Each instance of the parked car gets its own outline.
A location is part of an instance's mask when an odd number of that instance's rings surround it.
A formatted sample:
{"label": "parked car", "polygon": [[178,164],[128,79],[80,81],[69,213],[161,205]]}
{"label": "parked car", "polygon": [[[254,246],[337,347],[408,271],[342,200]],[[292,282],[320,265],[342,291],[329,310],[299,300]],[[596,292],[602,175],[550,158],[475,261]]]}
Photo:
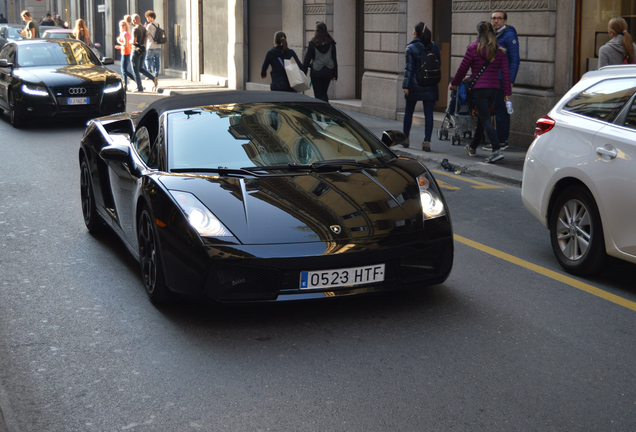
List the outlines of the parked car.
{"label": "parked car", "polygon": [[407,139],[401,132],[387,131],[382,142],[353,119],[325,102],[295,93],[229,91],[158,99],[140,114],[126,113],[90,120],[81,143],[79,155],[83,217],[89,231],[94,232],[106,225],[120,238],[140,264],[143,282],[152,302],[165,302],[173,292],[204,295],[220,301],[268,301],[349,295],[410,287],[419,288],[443,282],[450,273],[453,260],[453,238],[448,206],[430,171],[419,161],[398,157],[387,147]]}
{"label": "parked car", "polygon": [[40,35],[41,38],[60,38],[75,39],[72,29],[67,29],[60,27],[42,27],[41,25],[40,30],[41,34]]}
{"label": "parked car", "polygon": [[8,41],[23,38],[23,35],[19,32],[24,29],[24,25],[12,24],[0,24],[0,50]]}
{"label": "parked car", "polygon": [[103,64],[83,42],[66,39],[23,39],[9,42],[0,52],[0,111],[7,110],[14,127],[23,127],[29,119],[37,118],[70,116],[95,117],[126,111],[126,96],[123,79],[117,74],[103,65],[114,63],[112,58],[105,58]]}
{"label": "parked car", "polygon": [[537,121],[535,139],[527,153],[523,171],[522,198],[525,208],[549,229],[552,248],[559,263],[566,271],[578,275],[592,274],[602,267],[608,255],[636,264],[636,192],[636,65],[606,67],[586,74],[556,105],[547,115]]}

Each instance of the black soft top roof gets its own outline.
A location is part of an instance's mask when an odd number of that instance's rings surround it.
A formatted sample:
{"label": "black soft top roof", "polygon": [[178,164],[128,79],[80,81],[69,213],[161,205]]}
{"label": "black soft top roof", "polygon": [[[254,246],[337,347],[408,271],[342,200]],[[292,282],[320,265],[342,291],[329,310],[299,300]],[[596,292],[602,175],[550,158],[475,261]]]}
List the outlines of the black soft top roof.
{"label": "black soft top roof", "polygon": [[143,120],[147,114],[154,111],[155,115],[161,115],[163,112],[168,111],[214,105],[254,103],[286,103],[290,102],[303,103],[325,103],[327,102],[298,93],[271,91],[217,91],[212,92],[196,94],[172,96],[159,99],[148,106],[137,118],[137,123]]}

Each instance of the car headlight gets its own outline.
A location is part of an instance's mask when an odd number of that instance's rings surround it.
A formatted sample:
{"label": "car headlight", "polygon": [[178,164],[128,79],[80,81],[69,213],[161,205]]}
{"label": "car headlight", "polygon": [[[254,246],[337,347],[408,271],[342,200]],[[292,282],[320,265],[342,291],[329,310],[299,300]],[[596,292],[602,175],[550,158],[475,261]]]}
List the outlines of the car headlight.
{"label": "car headlight", "polygon": [[193,195],[189,193],[180,191],[170,191],[170,192],[185,214],[192,227],[203,237],[233,237],[232,233]]}
{"label": "car headlight", "polygon": [[22,89],[23,92],[30,95],[37,96],[49,96],[49,93],[46,88],[47,87],[34,85],[27,84],[23,84]]}
{"label": "car headlight", "polygon": [[115,82],[117,83],[106,84],[104,91],[105,94],[117,92],[122,89],[122,85],[121,82]]}
{"label": "car headlight", "polygon": [[419,188],[421,204],[424,216],[424,219],[432,219],[446,215],[445,207],[440,194],[434,184],[433,180],[428,173],[421,174],[423,175],[418,176],[416,180]]}

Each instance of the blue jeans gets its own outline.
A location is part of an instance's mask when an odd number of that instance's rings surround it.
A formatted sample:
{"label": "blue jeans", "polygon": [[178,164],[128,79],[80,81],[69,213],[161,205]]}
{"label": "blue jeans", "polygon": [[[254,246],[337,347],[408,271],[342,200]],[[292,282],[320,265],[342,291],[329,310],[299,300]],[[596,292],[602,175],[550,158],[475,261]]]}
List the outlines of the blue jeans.
{"label": "blue jeans", "polygon": [[[434,121],[433,120],[433,114],[435,103],[435,101],[422,101],[424,109],[425,123],[425,132],[424,141],[430,142],[432,134]],[[403,131],[406,136],[409,137],[412,123],[412,119],[417,101],[415,100],[409,100],[407,97],[404,116],[403,127]]]}
{"label": "blue jeans", "polygon": [[151,49],[147,50],[146,59],[145,65],[147,70],[149,70],[156,77],[158,77],[160,66],[161,48],[157,49]]}
{"label": "blue jeans", "polygon": [[156,79],[152,74],[143,67],[145,56],[145,50],[142,54],[138,54],[134,49],[132,55],[132,64],[133,72],[135,76],[135,80],[139,91],[143,91],[143,88],[141,80],[141,73],[152,80]]}
{"label": "blue jeans", "polygon": [[477,110],[479,119],[473,140],[470,145],[471,148],[476,149],[485,133],[493,147],[493,152],[500,150],[500,143],[497,136],[497,132],[491,120],[490,109],[494,102],[499,89],[495,88],[480,88],[472,90],[473,99]]}
{"label": "blue jeans", "polygon": [[130,70],[131,68],[130,54],[126,55],[122,55],[121,58],[121,75],[124,80],[126,84],[127,87],[128,85],[128,78],[131,78],[134,82],[135,78],[135,77]]}
{"label": "blue jeans", "polygon": [[509,136],[510,124],[510,116],[507,111],[504,98],[503,85],[503,81],[504,80],[500,79],[500,88],[495,98],[494,105],[494,113],[496,124],[497,135],[500,143],[504,143],[508,141]]}

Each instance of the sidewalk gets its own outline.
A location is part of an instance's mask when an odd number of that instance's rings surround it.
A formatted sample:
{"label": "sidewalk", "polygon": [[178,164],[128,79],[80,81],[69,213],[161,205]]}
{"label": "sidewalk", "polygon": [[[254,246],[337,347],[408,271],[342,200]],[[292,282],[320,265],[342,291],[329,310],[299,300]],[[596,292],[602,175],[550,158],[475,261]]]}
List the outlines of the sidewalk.
{"label": "sidewalk", "polygon": [[[490,179],[517,187],[521,187],[522,171],[526,153],[526,149],[512,145],[504,152],[505,158],[494,164],[488,164],[483,161],[492,153],[478,148],[476,157],[468,157],[464,147],[471,139],[461,139],[461,145],[452,146],[449,140],[440,141],[437,137],[437,129],[434,130],[431,146],[431,152],[424,152],[420,150],[424,135],[423,119],[416,113],[411,131],[410,139],[411,143],[410,148],[396,146],[392,148],[397,154],[414,158],[422,161],[431,169],[443,169],[440,164],[445,158],[454,167],[453,172],[457,172]],[[398,115],[399,121],[379,118],[359,113],[355,101],[344,101],[332,100],[331,104],[342,110],[361,123],[379,137],[384,130],[402,130],[402,115]],[[159,75],[158,93],[166,95],[173,95],[192,94],[210,91],[226,91],[227,88],[201,82],[194,82],[183,79]],[[444,113],[435,113],[436,127],[440,124]]]}

